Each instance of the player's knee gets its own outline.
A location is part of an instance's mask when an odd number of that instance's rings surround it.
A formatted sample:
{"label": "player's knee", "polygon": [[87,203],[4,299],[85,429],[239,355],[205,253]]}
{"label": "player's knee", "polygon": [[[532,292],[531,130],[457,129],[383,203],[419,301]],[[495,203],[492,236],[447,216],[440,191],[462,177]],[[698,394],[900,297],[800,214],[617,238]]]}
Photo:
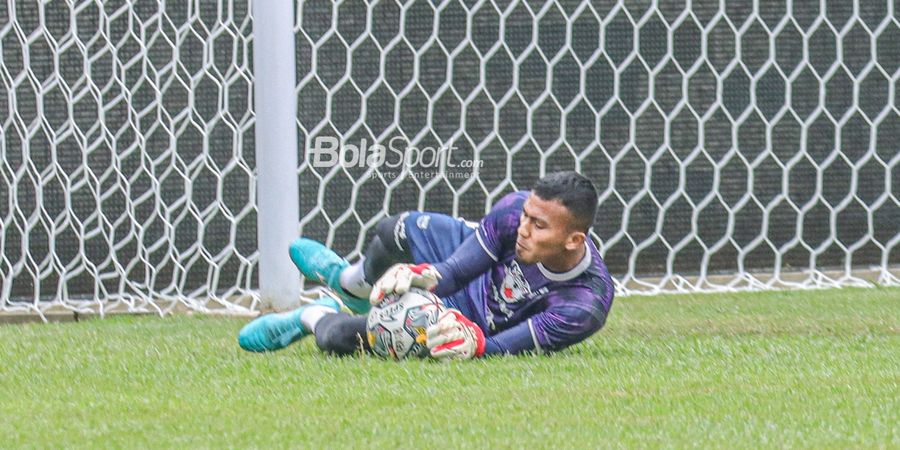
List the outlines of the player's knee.
{"label": "player's knee", "polygon": [[404,232],[401,228],[403,224],[403,220],[408,214],[404,213],[400,215],[390,216],[382,219],[376,224],[375,235],[366,250],[364,265],[364,274],[367,282],[373,285],[383,273],[394,264],[413,261],[409,251]]}
{"label": "player's knee", "polygon": [[403,225],[401,221],[405,213],[404,214],[389,216],[382,219],[376,224],[376,234],[388,251],[392,253],[402,253],[404,248],[403,238],[400,228]]}
{"label": "player's knee", "polygon": [[358,317],[351,316],[345,313],[329,314],[322,318],[316,328],[316,342],[318,346],[322,351],[339,355],[350,355],[365,348],[365,323],[364,318],[361,322]]}

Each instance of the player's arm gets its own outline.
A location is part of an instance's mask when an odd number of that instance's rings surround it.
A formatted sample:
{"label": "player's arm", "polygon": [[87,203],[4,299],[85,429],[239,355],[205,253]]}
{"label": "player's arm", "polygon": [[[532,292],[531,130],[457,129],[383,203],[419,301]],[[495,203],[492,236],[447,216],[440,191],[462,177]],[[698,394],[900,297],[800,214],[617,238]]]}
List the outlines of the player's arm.
{"label": "player's arm", "polygon": [[527,196],[526,192],[516,192],[506,196],[497,203],[488,215],[483,218],[478,229],[461,244],[447,260],[434,264],[398,264],[390,268],[375,284],[370,295],[370,301],[374,304],[378,303],[388,294],[395,293],[404,294],[411,286],[434,291],[439,296],[450,295],[461,289],[473,280],[490,269],[492,265],[497,263],[504,246],[514,245],[522,203]]}
{"label": "player's arm", "polygon": [[449,295],[463,288],[471,281],[488,270],[494,262],[481,246],[473,232],[454,252],[447,260],[433,265],[425,263],[416,265],[410,264],[397,264],[391,267],[375,284],[370,295],[370,300],[373,304],[377,304],[388,294],[394,293],[401,294],[407,292],[412,286],[433,291],[437,296],[442,297]]}
{"label": "player's arm", "polygon": [[600,329],[604,325],[606,318],[606,313],[600,305],[595,303],[589,304],[572,302],[554,306],[529,318],[525,321],[486,339],[484,355],[499,354],[517,354],[530,351],[541,353],[558,351],[584,340]]}
{"label": "player's arm", "polygon": [[427,343],[432,357],[446,361],[468,359],[485,355],[514,355],[526,352],[546,353],[560,350],[583,340],[590,336],[602,326],[602,321],[593,321],[592,326],[573,328],[568,324],[555,324],[556,328],[544,329],[539,330],[537,323],[551,323],[546,317],[547,313],[542,313],[496,335],[487,338],[479,327],[454,309],[448,309],[437,322],[426,330]]}
{"label": "player's arm", "polygon": [[452,294],[463,288],[473,280],[489,270],[495,262],[479,243],[476,231],[461,244],[447,260],[434,265],[435,269],[440,273],[441,279],[435,290],[435,294],[442,297]]}
{"label": "player's arm", "polygon": [[504,249],[514,245],[517,237],[518,222],[521,214],[521,206],[527,196],[527,191],[513,192],[503,197],[480,222],[479,226],[447,260],[434,265],[442,277],[435,293],[440,296],[450,295],[464,287],[476,278],[486,272],[494,265],[498,263],[498,255],[502,255]]}
{"label": "player's arm", "polygon": [[484,355],[512,355],[531,351],[542,353],[557,351],[584,340],[600,329],[605,324],[606,312],[598,302],[572,302],[559,304],[535,315],[511,328],[492,336],[486,336],[478,326],[454,310],[447,310],[436,324],[427,329],[427,344],[434,358],[446,360],[467,359]]}

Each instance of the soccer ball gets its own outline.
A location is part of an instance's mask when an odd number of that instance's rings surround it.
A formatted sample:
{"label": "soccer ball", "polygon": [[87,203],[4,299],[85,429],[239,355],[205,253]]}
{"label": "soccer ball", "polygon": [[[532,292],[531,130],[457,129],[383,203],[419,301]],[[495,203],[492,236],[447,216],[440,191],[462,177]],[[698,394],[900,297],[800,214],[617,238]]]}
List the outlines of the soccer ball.
{"label": "soccer ball", "polygon": [[367,336],[370,347],[374,353],[382,357],[392,359],[402,359],[408,357],[427,357],[429,352],[425,342],[425,329],[436,322],[440,314],[444,309],[442,301],[432,293],[424,290],[414,288],[401,296],[393,295],[387,297],[370,311],[367,320]]}

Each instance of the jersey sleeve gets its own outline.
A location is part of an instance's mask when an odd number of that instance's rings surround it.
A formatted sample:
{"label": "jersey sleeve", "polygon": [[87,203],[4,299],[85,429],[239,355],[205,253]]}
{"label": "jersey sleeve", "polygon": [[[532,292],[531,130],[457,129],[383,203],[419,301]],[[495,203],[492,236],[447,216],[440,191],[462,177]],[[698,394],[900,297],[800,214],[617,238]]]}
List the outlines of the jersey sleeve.
{"label": "jersey sleeve", "polygon": [[505,195],[480,222],[476,235],[478,242],[494,262],[498,261],[504,249],[514,246],[517,237],[518,227],[522,211],[522,207],[528,195],[528,191],[520,191]]}
{"label": "jersey sleeve", "polygon": [[435,291],[438,296],[450,295],[466,286],[469,282],[489,270],[499,259],[504,249],[514,245],[523,204],[528,194],[526,190],[505,195],[479,223],[478,229],[461,244],[448,259],[435,265],[442,277]]}
{"label": "jersey sleeve", "polygon": [[[603,327],[606,319],[606,313],[599,302],[588,302],[563,300],[511,328],[503,331],[486,339],[485,354],[515,354],[527,351],[546,352],[558,351],[584,340]],[[558,294],[563,297],[593,294],[586,290],[572,290]]]}
{"label": "jersey sleeve", "polygon": [[464,287],[473,280],[490,269],[494,262],[478,242],[474,233],[467,238],[463,242],[448,259],[434,265],[435,269],[441,274],[441,278],[435,290],[437,296],[442,297],[453,294]]}

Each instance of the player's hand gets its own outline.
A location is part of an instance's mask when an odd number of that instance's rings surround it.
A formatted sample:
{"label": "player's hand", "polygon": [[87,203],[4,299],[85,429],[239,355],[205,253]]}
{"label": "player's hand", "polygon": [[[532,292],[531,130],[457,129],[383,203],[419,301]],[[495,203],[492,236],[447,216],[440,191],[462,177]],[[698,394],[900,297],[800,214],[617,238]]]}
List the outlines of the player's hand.
{"label": "player's hand", "polygon": [[463,360],[483,355],[485,348],[485,336],[480,328],[456,309],[446,309],[439,317],[437,322],[426,329],[426,345],[429,349],[432,357],[442,361]]}
{"label": "player's hand", "polygon": [[439,272],[430,264],[424,263],[419,265],[405,264],[397,264],[388,269],[374,285],[370,295],[370,303],[374,305],[378,304],[384,299],[386,295],[394,294],[401,295],[406,293],[413,287],[431,291],[436,287],[441,277]]}

